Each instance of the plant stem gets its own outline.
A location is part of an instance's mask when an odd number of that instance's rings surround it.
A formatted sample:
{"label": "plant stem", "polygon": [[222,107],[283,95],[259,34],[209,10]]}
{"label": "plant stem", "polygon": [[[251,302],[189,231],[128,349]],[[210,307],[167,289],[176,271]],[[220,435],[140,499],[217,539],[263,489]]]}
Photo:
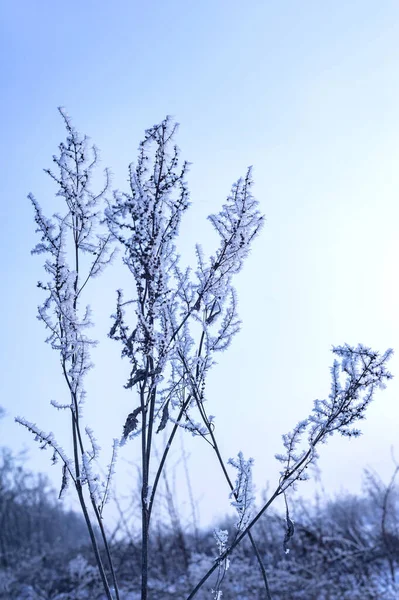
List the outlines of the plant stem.
{"label": "plant stem", "polygon": [[230,547],[216,560],[214,564],[203,577],[190,594],[186,600],[192,600],[200,589],[218,567],[221,562],[225,560],[248,533],[249,531],[256,523],[272,503],[282,492],[281,487],[279,486],[268,501],[249,524],[246,528],[242,533],[238,535]]}

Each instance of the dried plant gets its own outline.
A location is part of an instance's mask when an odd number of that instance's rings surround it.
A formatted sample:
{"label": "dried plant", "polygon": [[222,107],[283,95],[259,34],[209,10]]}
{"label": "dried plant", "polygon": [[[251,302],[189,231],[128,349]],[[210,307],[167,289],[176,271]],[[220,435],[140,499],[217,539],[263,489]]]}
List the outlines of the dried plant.
{"label": "dried plant", "polygon": [[[180,161],[179,151],[174,141],[177,125],[169,118],[147,130],[139,149],[137,164],[129,166],[129,191],[114,191],[111,199],[106,199],[109,183],[107,171],[104,189],[96,195],[90,189],[92,173],[97,161],[97,153],[75,130],[62,109],[68,139],[54,159],[58,174],[46,170],[58,187],[58,194],[66,204],[65,212],[50,219],[45,217],[34,197],[30,196],[41,241],[32,252],[47,254],[45,269],[50,282],[38,284],[48,295],[37,315],[49,331],[47,342],[59,353],[63,374],[70,396],[70,405],[53,404],[56,408],[70,411],[73,455],[70,460],[51,434],[44,433],[34,424],[22,419],[16,419],[34,434],[43,447],[51,447],[54,462],[60,459],[63,465],[61,493],[71,479],[76,490],[88,528],[107,600],[119,599],[120,595],[110,549],[102,519],[119,444],[139,442],[141,450],[141,600],[147,600],[150,553],[151,517],[160,481],[165,471],[168,455],[180,427],[211,446],[231,492],[230,497],[238,516],[235,534],[229,546],[224,530],[215,531],[219,554],[213,565],[186,599],[193,598],[216,569],[219,575],[212,594],[218,599],[222,597],[222,585],[232,552],[245,536],[249,538],[262,574],[265,597],[271,599],[266,570],[250,531],[273,501],[306,476],[307,467],[316,461],[318,449],[335,431],[347,436],[359,435],[355,425],[362,419],[376,389],[392,377],[385,367],[392,351],[380,355],[361,345],[356,348],[347,345],[332,349],[338,358],[332,368],[332,388],[328,399],[315,402],[312,414],[283,437],[285,453],[278,456],[282,464],[280,482],[271,497],[255,515],[251,468],[254,460],[245,460],[241,452],[228,462],[236,471],[236,483],[232,483],[215,435],[214,416],[208,414],[207,377],[216,360],[217,353],[227,349],[240,328],[233,278],[241,269],[265,220],[252,193],[252,168],[234,184],[220,212],[208,217],[219,238],[219,244],[214,253],[207,258],[200,245],[196,246],[196,268],[183,267],[176,244],[182,219],[190,205],[187,181],[188,163]],[[90,308],[81,309],[82,293],[92,278],[100,274],[113,258],[112,243],[120,247],[126,271],[126,288],[135,290],[134,296],[126,298],[124,290],[118,290],[109,336],[120,344],[122,357],[130,362],[130,373],[124,388],[136,391],[135,401],[126,417],[119,442],[114,440],[111,463],[104,481],[96,471],[98,449],[93,432],[87,426],[83,436],[81,407],[85,397],[84,376],[91,367],[90,349],[94,342],[85,333],[91,322]],[[104,566],[99,552],[94,522],[98,526],[107,557],[108,571]],[[285,550],[294,530],[287,505]],[[155,436],[162,431],[166,436],[166,443],[159,442],[160,454],[155,451]],[[89,498],[94,516],[93,524],[86,502],[85,489]]]}

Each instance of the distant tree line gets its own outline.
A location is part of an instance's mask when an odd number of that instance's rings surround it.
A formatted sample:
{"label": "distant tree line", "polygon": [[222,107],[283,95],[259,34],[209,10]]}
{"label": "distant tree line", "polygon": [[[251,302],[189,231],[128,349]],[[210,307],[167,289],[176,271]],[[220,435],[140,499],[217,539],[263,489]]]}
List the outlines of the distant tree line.
{"label": "distant tree line", "polygon": [[[395,599],[399,597],[399,490],[395,483],[396,470],[390,483],[386,486],[374,473],[366,472],[364,490],[361,495],[342,495],[332,500],[321,498],[311,504],[291,497],[291,513],[294,524],[293,536],[287,541],[285,515],[272,511],[262,518],[256,531],[256,543],[270,574],[270,589],[275,599],[282,600]],[[65,510],[44,476],[33,474],[24,468],[22,460],[3,447],[0,453],[0,600],[102,600],[104,595],[83,518],[74,512]],[[149,594],[154,599],[184,599],[200,573],[211,566],[217,557],[211,532],[183,524],[170,496],[167,501],[170,519],[158,520],[151,543],[151,553],[154,558],[149,574]],[[141,541],[139,533],[135,534],[127,511],[122,510],[120,520],[109,536],[121,584],[121,595],[124,600],[140,599]],[[225,597],[253,600],[264,597],[263,582],[249,540],[243,543],[232,558],[232,567],[224,573],[223,587]],[[226,518],[223,528],[232,533],[235,526],[234,518]],[[214,581],[200,591],[200,598],[208,598]]]}

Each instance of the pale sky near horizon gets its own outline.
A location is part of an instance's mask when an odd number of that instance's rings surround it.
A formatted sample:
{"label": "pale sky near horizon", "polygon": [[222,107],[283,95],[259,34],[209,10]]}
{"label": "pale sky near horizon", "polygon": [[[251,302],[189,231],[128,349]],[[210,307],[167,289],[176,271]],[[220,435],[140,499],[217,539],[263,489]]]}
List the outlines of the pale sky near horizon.
{"label": "pale sky near horizon", "polygon": [[[282,449],[281,436],[309,414],[313,399],[328,396],[332,345],[362,343],[382,351],[391,346],[397,351],[389,366],[396,378],[369,409],[360,440],[334,439],[321,450],[320,466],[326,492],[359,491],[364,467],[374,468],[386,481],[392,472],[391,446],[399,456],[399,274],[399,3],[392,1],[309,2],[221,1],[184,2],[180,0],[139,2],[126,0],[58,3],[21,1],[4,3],[0,10],[1,114],[1,220],[2,326],[0,403],[8,413],[0,423],[0,445],[29,449],[29,467],[48,472],[57,486],[60,471],[49,467],[51,455],[40,452],[28,433],[12,421],[20,414],[67,443],[67,415],[57,413],[48,403],[65,395],[56,357],[44,343],[45,331],[36,318],[36,305],[43,299],[35,283],[43,277],[42,258],[29,256],[36,240],[32,209],[25,195],[31,190],[48,214],[61,210],[44,170],[65,134],[56,107],[64,105],[77,128],[88,135],[100,149],[103,165],[112,168],[114,188],[125,188],[128,163],[135,160],[143,130],[170,114],[181,124],[177,140],[184,158],[192,162],[189,178],[192,206],[182,225],[182,261],[190,263],[196,240],[211,252],[216,239],[205,216],[220,209],[232,183],[252,164],[254,168],[254,189],[267,223],[236,283],[243,329],[211,373],[208,389],[209,413],[216,415],[216,430],[226,459],[241,450],[255,459],[255,482],[259,491],[276,483],[279,467],[273,456]],[[122,388],[127,367],[119,362],[120,347],[105,338],[114,308],[115,288],[131,286],[126,272],[118,268],[95,283],[91,297],[97,323],[95,334],[101,343],[92,356],[98,368],[88,376],[87,417],[105,451],[118,436],[133,400]],[[195,475],[192,480],[204,523],[225,512],[229,502],[226,488],[202,440],[189,438],[186,443]],[[300,490],[310,498],[316,487],[309,481]],[[132,458],[127,446],[122,458]]]}

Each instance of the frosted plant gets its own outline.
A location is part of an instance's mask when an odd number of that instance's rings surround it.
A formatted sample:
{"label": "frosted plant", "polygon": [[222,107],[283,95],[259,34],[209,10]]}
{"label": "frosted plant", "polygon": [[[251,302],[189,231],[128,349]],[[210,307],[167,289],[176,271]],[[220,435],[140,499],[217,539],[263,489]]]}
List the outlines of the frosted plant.
{"label": "frosted plant", "polygon": [[[108,232],[101,230],[101,204],[108,189],[108,172],[104,189],[97,195],[90,190],[91,177],[97,162],[97,150],[89,147],[87,138],[79,136],[65,112],[60,109],[67,131],[67,141],[61,144],[59,156],[53,158],[58,172],[46,171],[58,186],[57,196],[65,201],[66,211],[47,219],[34,197],[30,195],[41,240],[32,252],[47,255],[45,268],[49,281],[37,284],[48,296],[38,310],[38,316],[50,333],[46,341],[59,353],[63,373],[70,396],[69,403],[51,402],[57,410],[68,410],[71,414],[73,457],[68,459],[52,434],[47,434],[25,419],[19,419],[20,423],[32,431],[44,447],[52,447],[54,463],[60,457],[63,463],[61,493],[65,490],[70,479],[74,483],[88,527],[107,598],[114,597],[102,561],[84,494],[87,490],[105,548],[117,600],[119,595],[110,553],[102,521],[103,508],[108,497],[118,444],[114,441],[111,464],[105,482],[96,471],[98,449],[94,435],[89,427],[82,433],[82,407],[85,399],[84,378],[91,366],[90,348],[96,343],[86,334],[92,323],[90,307],[81,307],[84,290],[91,279],[100,274],[111,260],[110,241],[115,240],[123,249],[123,261],[134,279],[135,296],[126,300],[121,289],[117,294],[117,305],[109,337],[122,342],[122,355],[130,361],[131,372],[125,388],[137,390],[139,402],[126,417],[121,443],[140,437],[142,449],[142,599],[147,598],[148,542],[150,519],[159,480],[176,431],[180,427],[206,440],[214,448],[229,485],[233,489],[216,443],[213,418],[205,410],[205,387],[207,374],[215,362],[214,354],[226,349],[239,328],[236,294],[231,284],[232,278],[241,268],[253,240],[263,225],[263,218],[251,193],[252,179],[251,169],[233,187],[222,210],[208,219],[221,237],[215,254],[206,259],[200,246],[196,246],[197,270],[181,269],[175,243],[182,216],[189,206],[189,195],[185,179],[189,163],[179,163],[179,152],[173,141],[177,126],[168,118],[148,130],[140,146],[137,165],[129,168],[129,193],[115,191],[105,213]],[[168,440],[154,475],[151,470],[154,434],[163,431],[168,425],[171,429]]]}
{"label": "frosted plant", "polygon": [[[274,500],[307,475],[306,468],[316,461],[319,446],[335,432],[352,437],[359,434],[356,424],[364,415],[377,387],[382,387],[391,376],[385,367],[391,351],[381,356],[367,348],[344,346],[333,349],[338,358],[332,368],[332,388],[328,399],[315,402],[312,414],[283,437],[284,453],[278,456],[282,469],[278,486],[266,504],[253,517],[252,460],[245,461],[241,453],[231,463],[238,471],[236,485],[231,481],[216,438],[217,420],[208,413],[206,387],[209,371],[215,364],[218,353],[228,348],[240,327],[233,278],[239,272],[265,220],[252,193],[252,169],[234,184],[221,210],[208,218],[220,239],[215,252],[207,258],[200,245],[196,246],[196,266],[194,270],[182,266],[176,245],[182,218],[190,204],[186,179],[189,164],[181,161],[173,140],[178,126],[169,118],[147,130],[135,165],[129,166],[129,191],[115,191],[103,215],[101,206],[108,188],[108,173],[103,191],[95,195],[91,190],[91,178],[97,162],[97,152],[75,130],[65,112],[61,110],[67,131],[66,143],[61,144],[59,156],[53,158],[58,172],[46,171],[58,186],[57,194],[65,203],[65,212],[47,219],[32,194],[36,225],[42,239],[32,252],[46,255],[45,270],[49,281],[37,284],[47,295],[37,314],[49,333],[47,341],[60,357],[62,372],[70,395],[67,403],[52,401],[54,408],[70,412],[73,455],[70,459],[57,443],[52,433],[46,433],[25,419],[17,419],[35,435],[42,448],[51,448],[53,461],[61,460],[63,467],[61,493],[71,481],[76,490],[88,528],[107,600],[119,600],[120,596],[110,550],[103,523],[103,510],[110,493],[110,485],[119,445],[139,441],[141,448],[141,600],[148,599],[149,540],[151,517],[161,476],[178,429],[182,428],[211,446],[231,492],[231,500],[239,515],[236,534],[228,547],[218,533],[219,557],[187,598],[192,599],[217,568],[221,576],[214,592],[214,598],[221,598],[220,581],[225,574],[230,554],[247,534],[262,573],[266,599],[271,599],[265,568],[250,530]],[[91,428],[83,428],[82,409],[85,398],[84,378],[91,366],[90,351],[95,342],[87,334],[92,321],[90,308],[82,306],[84,290],[92,278],[100,274],[112,258],[111,241],[122,248],[122,258],[128,277],[125,288],[134,292],[117,291],[116,306],[109,335],[121,344],[122,357],[129,361],[130,372],[124,388],[135,391],[135,399],[124,421],[120,442],[114,441],[108,474],[104,480],[95,470],[99,449]],[[154,452],[154,436],[163,431],[167,438],[159,457]],[[110,576],[104,566],[97,541],[95,524],[105,550]],[[286,546],[293,532],[293,524],[287,512]],[[86,503],[87,496],[94,516],[93,521]]]}
{"label": "frosted plant", "polygon": [[110,242],[110,235],[100,225],[102,206],[109,184],[109,173],[105,170],[105,185],[97,194],[92,191],[91,184],[98,157],[96,148],[89,146],[88,139],[79,135],[64,110],[59,108],[67,133],[66,141],[59,145],[59,155],[52,157],[56,171],[48,169],[44,170],[57,185],[56,197],[61,198],[64,204],[64,214],[57,213],[51,218],[46,217],[34,196],[29,194],[35,213],[35,220],[41,239],[31,253],[47,255],[44,266],[48,281],[38,283],[38,287],[46,293],[46,299],[38,309],[38,319],[43,322],[48,332],[47,342],[59,354],[62,371],[71,401],[65,405],[52,400],[52,405],[59,410],[70,411],[73,446],[73,458],[69,459],[56,441],[52,433],[46,434],[35,425],[20,417],[16,420],[32,432],[42,448],[50,447],[53,452],[53,464],[60,458],[63,464],[60,496],[67,487],[69,478],[73,481],[87,525],[100,573],[108,600],[113,600],[97,542],[94,527],[86,502],[84,491],[86,485],[94,514],[106,552],[114,586],[117,590],[115,575],[101,516],[109,491],[109,484],[116,455],[115,443],[111,463],[106,480],[102,482],[95,470],[98,448],[91,430],[86,428],[89,450],[82,431],[82,408],[85,398],[84,379],[91,366],[90,349],[95,343],[87,334],[87,330],[92,324],[90,306],[82,307],[83,292],[91,279],[100,275],[113,257]]}
{"label": "frosted plant", "polygon": [[[325,443],[331,435],[337,432],[344,436],[354,437],[359,436],[361,432],[355,425],[365,417],[365,411],[372,400],[377,389],[384,389],[387,381],[393,378],[386,365],[393,352],[389,349],[382,355],[362,345],[355,347],[346,345],[333,348],[333,353],[341,359],[335,360],[331,369],[331,392],[326,400],[315,400],[312,412],[308,418],[299,422],[292,432],[282,436],[286,453],[275,456],[283,465],[278,486],[269,499],[220,557],[204,576],[188,597],[187,600],[193,599],[210,576],[229,555],[261,517],[278,496],[283,494],[299,480],[307,478],[306,470],[309,465],[316,462],[318,457],[317,450],[320,444]],[[288,550],[287,544],[294,532],[294,524],[290,518],[287,505],[286,523],[287,527],[284,543],[285,550]]]}
{"label": "frosted plant", "polygon": [[[252,173],[250,168],[245,177],[234,184],[225,204],[220,212],[208,218],[220,237],[219,248],[207,260],[200,246],[196,246],[197,268],[194,274],[189,268],[182,269],[175,243],[182,217],[190,205],[186,179],[188,162],[179,163],[179,151],[173,142],[177,126],[167,117],[162,123],[147,130],[144,140],[140,145],[137,164],[129,167],[129,193],[114,192],[114,199],[105,212],[110,232],[123,248],[123,260],[134,280],[136,296],[125,300],[122,290],[117,292],[117,304],[109,337],[122,342],[122,356],[130,360],[131,372],[125,387],[137,389],[139,402],[127,416],[123,430],[122,443],[140,436],[142,448],[142,599],[147,598],[148,542],[151,513],[160,477],[176,432],[179,427],[206,440],[215,450],[231,489],[233,489],[216,443],[213,418],[208,416],[205,407],[205,389],[207,373],[215,363],[214,354],[226,349],[239,329],[236,294],[231,282],[234,275],[239,272],[264,219],[251,192]],[[151,479],[153,436],[166,428],[168,424],[172,427],[162,456]]]}

